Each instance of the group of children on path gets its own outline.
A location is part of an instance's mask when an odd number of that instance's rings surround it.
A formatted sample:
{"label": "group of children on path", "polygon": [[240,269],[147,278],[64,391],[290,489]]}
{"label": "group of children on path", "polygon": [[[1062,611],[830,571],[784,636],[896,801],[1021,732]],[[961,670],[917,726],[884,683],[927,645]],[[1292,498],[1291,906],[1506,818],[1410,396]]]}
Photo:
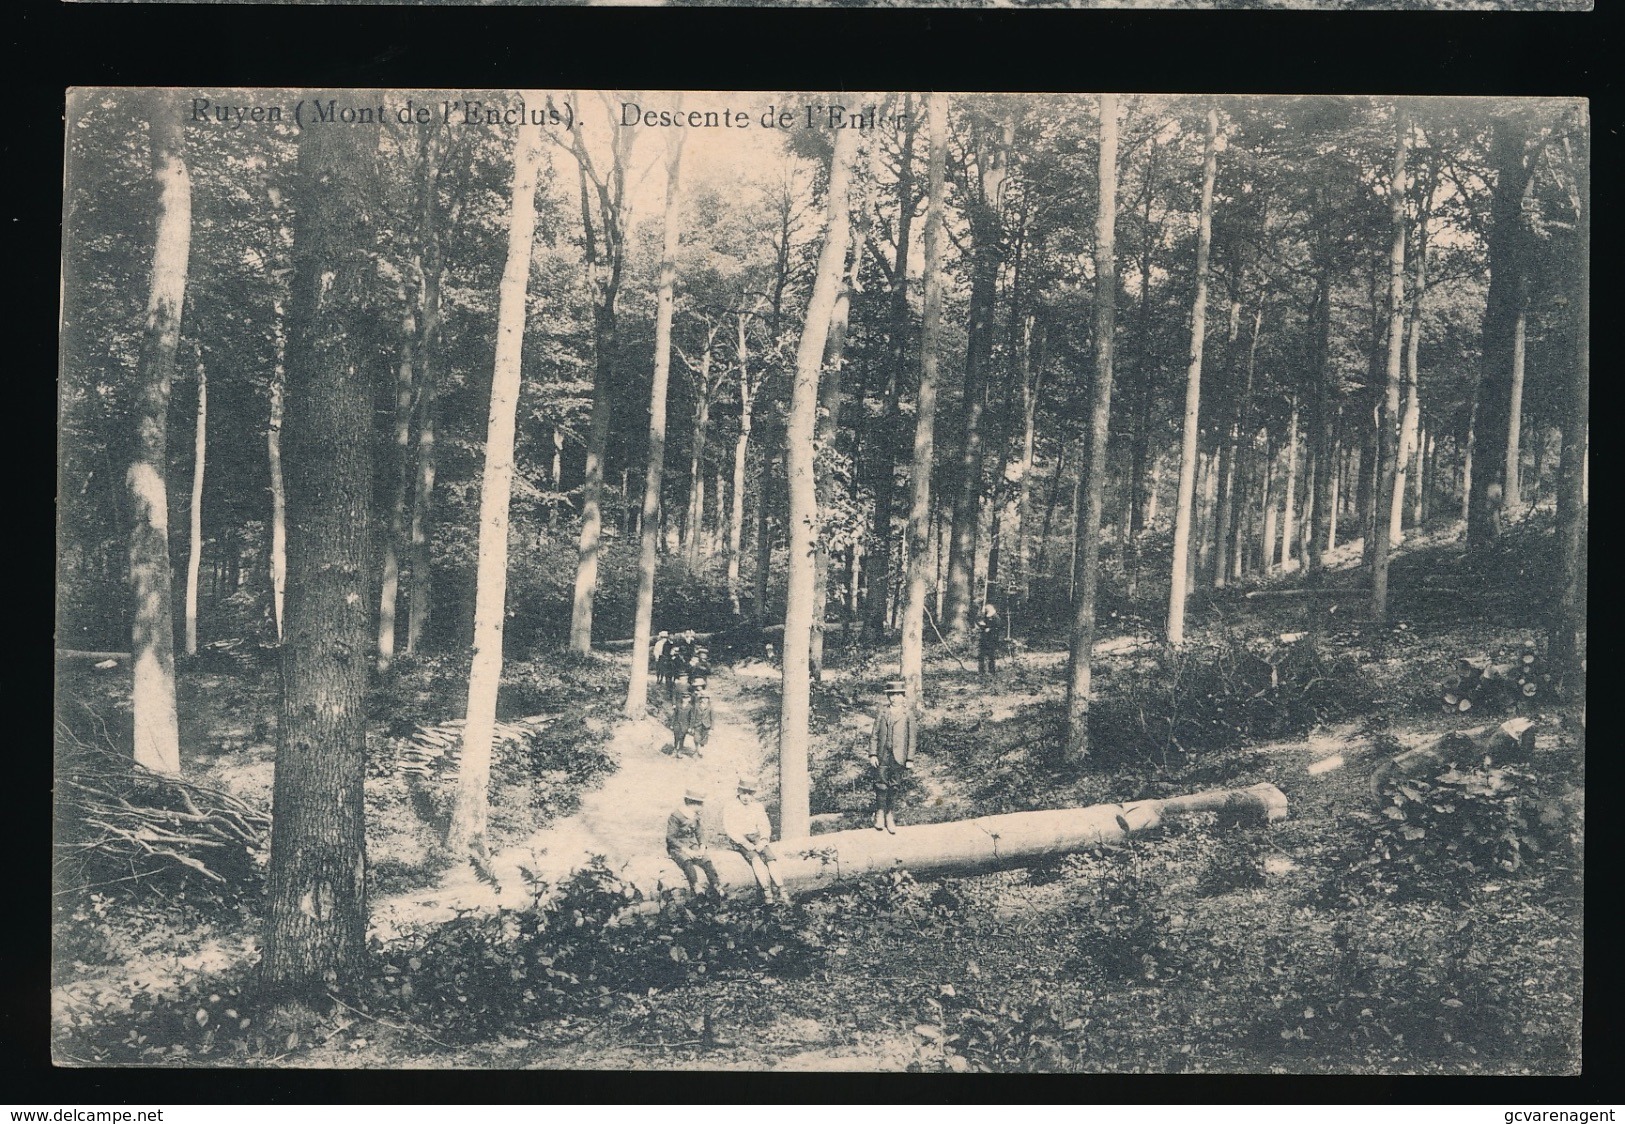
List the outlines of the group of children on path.
{"label": "group of children on path", "polygon": [[[707,688],[709,669],[708,653],[691,628],[676,638],[660,631],[651,651],[658,685],[671,703],[672,755],[701,757],[712,727],[712,707]],[[904,681],[895,678],[885,683],[885,699],[874,715],[868,754],[875,795],[873,829],[896,834],[895,803],[918,752],[918,720],[907,702]],[[766,902],[789,900],[771,842],[773,830],[752,778],[740,776],[734,798],[723,803],[721,828],[730,845],[744,857]],[[667,819],[667,853],[684,874],[691,893],[722,899],[721,882],[705,843],[702,813],[706,800],[703,793],[691,786]],[[995,607],[986,605],[975,627],[980,674],[994,671],[1003,625]],[[693,750],[687,747],[692,734]]]}

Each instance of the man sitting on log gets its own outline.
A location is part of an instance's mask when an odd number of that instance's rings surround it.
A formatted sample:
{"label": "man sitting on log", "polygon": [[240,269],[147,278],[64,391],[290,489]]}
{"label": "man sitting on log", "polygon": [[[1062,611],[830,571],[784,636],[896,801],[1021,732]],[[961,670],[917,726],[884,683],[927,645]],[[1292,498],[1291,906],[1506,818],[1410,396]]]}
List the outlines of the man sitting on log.
{"label": "man sitting on log", "polygon": [[893,812],[894,793],[911,767],[917,740],[917,723],[907,704],[903,680],[893,679],[885,685],[886,701],[876,714],[871,738],[870,763],[875,771],[876,806],[874,816],[874,828],[895,834],[896,824]]}
{"label": "man sitting on log", "polygon": [[[688,883],[691,894],[697,896],[703,892],[718,900],[722,897],[721,882],[713,862],[704,847],[701,814],[705,797],[694,788],[685,791],[682,803],[669,814],[666,830],[666,847],[669,856],[682,871]],[[705,885],[701,885],[701,873],[705,876]]]}
{"label": "man sitting on log", "polygon": [[732,844],[748,862],[765,902],[789,901],[776,856],[770,845],[772,830],[765,808],[756,798],[757,786],[754,780],[742,776],[737,783],[737,799],[726,803],[723,814],[723,829]]}

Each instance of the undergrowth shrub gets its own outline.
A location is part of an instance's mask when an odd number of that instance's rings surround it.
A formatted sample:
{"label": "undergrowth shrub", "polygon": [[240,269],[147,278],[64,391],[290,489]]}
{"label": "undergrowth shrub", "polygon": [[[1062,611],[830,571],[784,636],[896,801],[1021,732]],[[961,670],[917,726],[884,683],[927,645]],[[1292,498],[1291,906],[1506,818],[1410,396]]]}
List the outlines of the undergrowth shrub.
{"label": "undergrowth shrub", "polygon": [[1149,673],[1114,677],[1114,686],[1092,707],[1091,744],[1108,756],[1152,762],[1165,768],[1213,751],[1233,749],[1251,741],[1303,736],[1318,724],[1355,715],[1372,699],[1369,680],[1353,657],[1305,637],[1260,653],[1233,636],[1199,646],[1159,652]]}
{"label": "undergrowth shrub", "polygon": [[1041,990],[1030,997],[989,995],[979,988],[942,985],[937,996],[926,997],[920,1004],[921,1022],[913,1030],[919,1042],[910,1071],[993,1072],[1055,1072],[1073,1068],[1084,1052],[1083,1018],[1069,1016],[1055,996]]}
{"label": "undergrowth shrub", "polygon": [[570,877],[554,894],[545,884],[535,883],[536,902],[532,908],[463,917],[393,943],[387,949],[379,974],[368,983],[368,1003],[451,1040],[468,1042],[536,1018],[603,1010],[650,991],[678,988],[704,979],[770,969],[781,976],[809,972],[820,962],[821,943],[795,909],[765,910],[756,905],[665,900],[653,914],[627,909],[640,901],[638,892],[599,860]]}
{"label": "undergrowth shrub", "polygon": [[1098,979],[1151,979],[1179,971],[1184,959],[1177,941],[1173,939],[1160,880],[1142,869],[1135,845],[1107,846],[1097,853],[1083,853],[1064,860],[1070,874],[1081,879],[1083,893],[1065,911],[1069,930],[1078,941],[1066,969]]}
{"label": "undergrowth shrub", "polygon": [[1557,794],[1535,773],[1524,767],[1456,764],[1431,778],[1396,776],[1381,788],[1382,809],[1370,837],[1369,849],[1353,868],[1366,887],[1383,894],[1458,900],[1487,877],[1517,875],[1551,855],[1559,866],[1573,861],[1573,839],[1570,820]]}

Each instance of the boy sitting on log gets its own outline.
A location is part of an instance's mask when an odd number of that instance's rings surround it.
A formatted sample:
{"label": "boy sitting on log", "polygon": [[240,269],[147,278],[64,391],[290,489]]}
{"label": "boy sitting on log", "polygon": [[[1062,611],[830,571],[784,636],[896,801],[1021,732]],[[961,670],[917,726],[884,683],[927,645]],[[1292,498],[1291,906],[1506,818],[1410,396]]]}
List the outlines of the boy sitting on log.
{"label": "boy sitting on log", "polygon": [[789,899],[777,861],[777,857],[770,845],[772,830],[765,808],[756,798],[757,786],[754,780],[741,776],[737,786],[737,799],[726,803],[723,814],[723,828],[730,841],[749,864],[765,903],[776,900],[787,903]]}
{"label": "boy sitting on log", "polygon": [[[696,789],[690,788],[685,791],[682,803],[669,814],[666,830],[666,847],[668,854],[685,876],[691,894],[697,896],[703,892],[718,900],[722,897],[721,882],[713,862],[704,847],[701,814],[705,797]],[[701,874],[705,875],[705,885],[701,885]]]}

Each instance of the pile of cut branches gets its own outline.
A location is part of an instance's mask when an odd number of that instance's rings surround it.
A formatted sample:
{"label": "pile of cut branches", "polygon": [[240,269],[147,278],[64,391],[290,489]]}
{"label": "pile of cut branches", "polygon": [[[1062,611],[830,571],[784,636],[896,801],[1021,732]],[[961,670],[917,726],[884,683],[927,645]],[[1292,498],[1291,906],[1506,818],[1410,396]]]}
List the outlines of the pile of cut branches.
{"label": "pile of cut branches", "polygon": [[179,777],[153,773],[112,748],[83,740],[59,722],[54,871],[58,894],[129,884],[199,885],[223,899],[258,890],[268,856],[270,815],[229,794]]}

